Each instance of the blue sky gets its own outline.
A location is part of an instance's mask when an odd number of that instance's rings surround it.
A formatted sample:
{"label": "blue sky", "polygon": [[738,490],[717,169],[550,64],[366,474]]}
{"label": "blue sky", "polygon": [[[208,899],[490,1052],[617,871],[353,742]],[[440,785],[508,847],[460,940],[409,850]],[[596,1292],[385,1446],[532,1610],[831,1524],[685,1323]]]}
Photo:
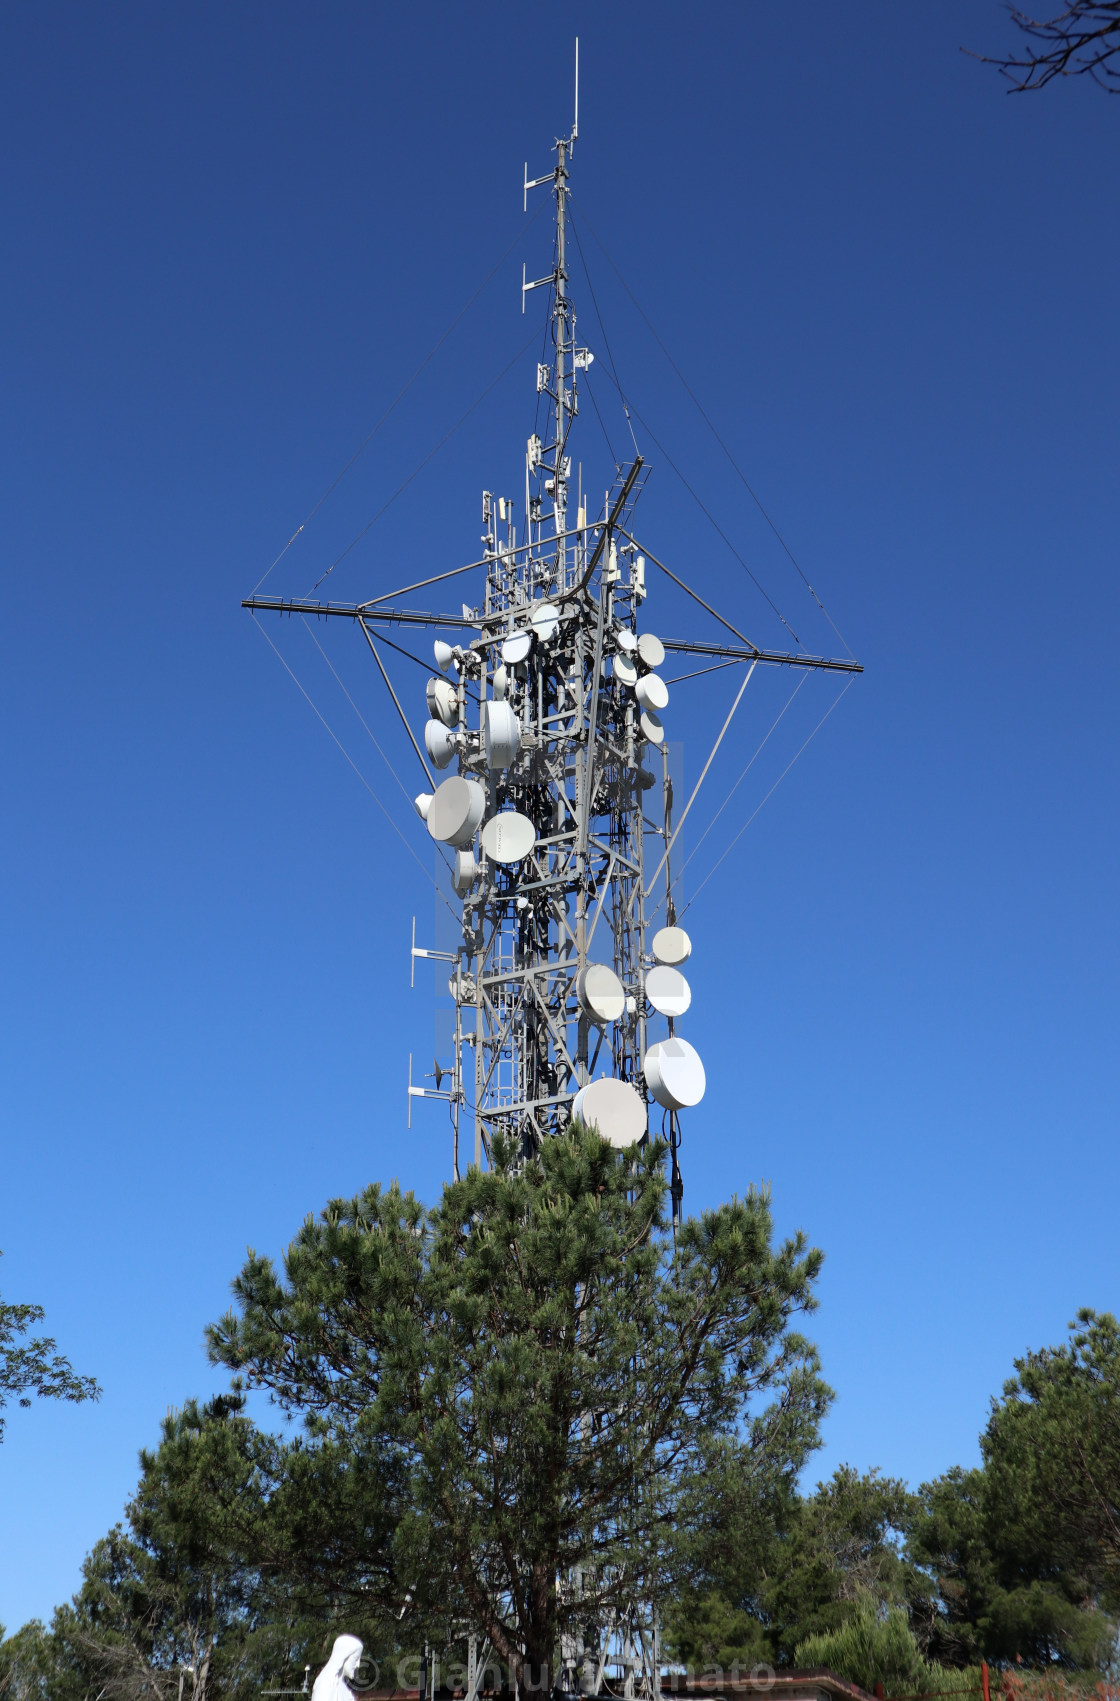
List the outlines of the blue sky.
{"label": "blue sky", "polygon": [[[276,1253],[326,1198],[393,1175],[431,1199],[450,1166],[443,1113],[423,1106],[405,1129],[406,1058],[431,1056],[432,985],[408,993],[409,929],[433,930],[433,889],[238,604],[507,247],[520,243],[268,583],[300,595],[524,345],[519,269],[548,270],[547,211],[526,230],[519,174],[548,170],[552,137],[569,123],[571,36],[581,35],[581,117],[574,204],[596,300],[653,472],[639,510],[643,538],[761,644],[788,636],[667,463],[674,460],[810,649],[837,643],[595,245],[597,232],[866,668],[689,910],[693,1036],[708,1066],[709,1093],[685,1127],[686,1207],[768,1180],[780,1231],[802,1228],[827,1254],[813,1331],[837,1394],[819,1467],[879,1465],[914,1482],[976,1456],[976,1434],[1016,1352],[1058,1339],[1077,1306],[1116,1307],[1116,681],[1118,105],[1083,83],[1010,99],[995,73],[960,53],[1011,39],[995,1],[740,4],[572,7],[566,19],[509,5],[23,8],[8,11],[2,82],[5,617],[0,635],[3,744],[0,1290],[43,1303],[61,1346],[106,1388],[100,1407],[11,1413],[0,1460],[0,1621],[45,1615],[77,1585],[82,1554],[119,1514],[166,1408],[219,1386],[200,1344],[249,1245]],[[334,596],[357,599],[474,557],[481,488],[518,490],[534,398],[530,349],[330,577]],[[428,843],[307,632],[279,621],[266,629],[427,865]],[[688,871],[690,893],[814,728],[836,688],[811,678]],[[353,632],[319,629],[318,639],[410,788],[409,755]],[[693,831],[692,845],[790,692],[777,674],[752,684]],[[734,689],[719,673],[673,691],[671,732],[695,776]],[[652,581],[648,624],[665,634],[711,635],[670,586]],[[607,472],[603,433],[585,404],[579,453],[592,489]],[[582,334],[606,364],[604,340],[579,266],[573,284]],[[616,450],[627,430],[601,378],[594,390]],[[423,674],[400,660],[398,686],[421,718]]]}

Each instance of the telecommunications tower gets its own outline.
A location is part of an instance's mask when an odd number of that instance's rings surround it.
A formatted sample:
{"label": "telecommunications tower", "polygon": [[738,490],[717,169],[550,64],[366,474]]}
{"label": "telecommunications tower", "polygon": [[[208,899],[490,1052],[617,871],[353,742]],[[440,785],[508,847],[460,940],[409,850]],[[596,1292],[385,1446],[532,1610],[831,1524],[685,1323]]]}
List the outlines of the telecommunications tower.
{"label": "telecommunications tower", "polygon": [[[578,130],[578,97],[572,133],[556,142],[553,170],[524,184],[524,196],[549,186],[555,203],[553,266],[543,277],[522,280],[522,310],[533,291],[547,291],[551,359],[536,366],[537,429],[526,440],[522,502],[483,492],[481,557],[357,604],[251,596],[246,609],[351,620],[360,626],[426,779],[414,805],[428,835],[443,850],[447,881],[461,907],[461,935],[452,951],[412,950],[446,965],[454,1008],[454,1061],[434,1089],[409,1084],[409,1097],[444,1099],[451,1107],[456,1176],[462,1123],[473,1121],[473,1161],[481,1164],[500,1130],[530,1154],[576,1115],[621,1147],[663,1130],[671,1144],[673,1219],[680,1212],[679,1117],[705,1093],[705,1066],[687,1034],[689,938],[676,923],[673,872],[677,837],[757,666],[862,672],[857,661],[760,649],[637,538],[633,516],[647,470],[641,454],[616,470],[613,487],[596,497],[573,480],[573,433],[579,414],[580,381],[596,357],[580,340],[569,282],[569,173]],[[668,652],[742,664],[744,678],[684,809],[675,810],[666,749],[669,693],[661,671]],[[435,667],[414,727],[392,685],[377,640],[391,627],[432,629]],[[736,640],[731,644],[656,632],[650,569],[663,573]],[[467,574],[475,596],[456,613],[428,612],[398,599]],[[664,922],[650,936],[649,916],[664,904]]]}

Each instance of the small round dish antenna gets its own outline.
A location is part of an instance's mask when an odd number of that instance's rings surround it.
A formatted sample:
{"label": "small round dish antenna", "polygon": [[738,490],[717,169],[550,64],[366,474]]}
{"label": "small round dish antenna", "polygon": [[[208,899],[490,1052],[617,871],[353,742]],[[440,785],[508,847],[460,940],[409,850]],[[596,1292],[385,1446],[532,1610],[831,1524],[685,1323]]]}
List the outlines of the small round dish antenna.
{"label": "small round dish antenna", "polygon": [[528,632],[523,631],[512,634],[504,640],[502,646],[502,661],[508,665],[515,665],[526,660],[530,652],[532,641],[532,635]]}
{"label": "small round dish antenna", "polygon": [[588,963],[579,976],[576,985],[577,997],[584,1011],[597,1023],[617,1022],[625,1010],[626,996],[622,983],[612,969],[602,964]]}
{"label": "small round dish antenna", "polygon": [[458,897],[465,898],[478,875],[478,865],[473,850],[458,850],[455,857],[452,881],[453,889]]}
{"label": "small round dish antenna", "polygon": [[690,1006],[692,997],[690,986],[680,970],[674,967],[660,964],[650,969],[646,977],[645,990],[647,1001],[658,1013],[667,1017],[678,1017],[684,1015]]}
{"label": "small round dish antenna", "polygon": [[677,926],[666,926],[654,934],[651,944],[653,954],[658,963],[675,967],[687,961],[691,954],[691,941],[684,929]]}
{"label": "small round dish antenna", "polygon": [[643,709],[662,710],[667,706],[669,698],[667,686],[657,673],[647,673],[638,680],[635,690],[635,694]]}
{"label": "small round dish antenna", "polygon": [[427,821],[434,794],[430,793],[418,794],[414,799],[414,807],[422,820]]}
{"label": "small round dish antenna", "polygon": [[505,665],[499,665],[493,676],[493,696],[496,701],[503,701],[506,697],[508,686],[508,675]]}
{"label": "small round dish antenna", "polygon": [[440,719],[429,719],[424,725],[424,744],[435,767],[442,770],[448,766],[455,754],[454,733]]}
{"label": "small round dish antenna", "polygon": [[531,852],[536,841],[536,830],[534,824],[528,817],[512,811],[505,811],[489,819],[482,828],[481,839],[482,848],[491,860],[505,864],[517,863]]}
{"label": "small round dish antenna", "polygon": [[619,649],[631,654],[637,649],[638,641],[636,635],[628,628],[624,627],[619,629],[615,635],[615,640]]}
{"label": "small round dish antenna", "polygon": [[705,1071],[699,1055],[688,1042],[675,1036],[650,1045],[643,1061],[643,1075],[654,1099],[665,1109],[677,1111],[695,1106],[703,1098],[706,1086]]}
{"label": "small round dish antenna", "polygon": [[441,673],[446,674],[455,660],[454,648],[442,640],[436,639],[433,645],[434,656]]}
{"label": "small round dish antenna", "polygon": [[619,653],[611,658],[611,666],[613,675],[622,685],[631,688],[636,685],[638,678],[638,670],[630,656],[624,653]]}
{"label": "small round dish antenna", "polygon": [[520,748],[521,730],[517,716],[509,703],[503,700],[488,700],[484,706],[484,735],[487,767],[492,770],[506,769],[513,762]]}
{"label": "small round dish antenna", "polygon": [[459,703],[458,693],[455,687],[446,679],[433,677],[428,680],[426,691],[427,703],[430,715],[442,721],[444,725],[450,727],[457,724]]}
{"label": "small round dish antenna", "polygon": [[442,782],[431,799],[426,816],[428,831],[433,839],[463,849],[470,846],[485,810],[486,802],[486,789],[476,781],[459,776],[454,776]]}
{"label": "small round dish antenna", "polygon": [[558,629],[560,612],[556,605],[546,601],[534,609],[530,616],[530,624],[538,642],[549,643],[555,636]]}
{"label": "small round dish antenna", "polygon": [[647,709],[640,714],[640,726],[643,736],[652,744],[659,745],[663,743],[665,735],[664,726],[659,716],[651,710]]}
{"label": "small round dish antenna", "polygon": [[647,669],[656,669],[663,664],[665,657],[665,649],[660,639],[651,633],[643,633],[638,637],[637,644],[638,656]]}
{"label": "small round dish antenna", "polygon": [[647,1131],[647,1108],[639,1092],[630,1083],[605,1077],[589,1083],[580,1089],[573,1102],[572,1115],[587,1127],[594,1127],[612,1146],[621,1149],[632,1145],[644,1137]]}

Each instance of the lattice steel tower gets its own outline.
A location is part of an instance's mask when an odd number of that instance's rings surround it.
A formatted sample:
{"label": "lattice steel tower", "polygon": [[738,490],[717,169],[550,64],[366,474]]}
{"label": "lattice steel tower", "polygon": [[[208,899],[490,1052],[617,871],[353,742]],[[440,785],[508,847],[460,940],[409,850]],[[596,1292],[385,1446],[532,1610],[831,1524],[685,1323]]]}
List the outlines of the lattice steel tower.
{"label": "lattice steel tower", "polygon": [[[357,605],[250,597],[245,607],[351,618],[359,622],[428,780],[415,806],[444,855],[451,886],[461,903],[461,938],[455,951],[412,950],[447,964],[455,1007],[454,1057],[448,1078],[430,1089],[409,1083],[410,1096],[442,1098],[451,1104],[457,1175],[461,1117],[473,1115],[475,1160],[480,1163],[500,1128],[530,1152],[578,1114],[620,1146],[645,1136],[652,1111],[671,1139],[673,1214],[680,1212],[679,1114],[704,1094],[701,1058],[676,1028],[692,997],[681,969],[691,945],[675,921],[671,872],[675,838],[696,792],[675,820],[662,719],[669,695],[659,671],[667,650],[740,661],[748,670],[714,747],[718,748],[756,664],[856,671],[859,663],[760,650],[635,538],[632,515],[646,469],[639,454],[599,499],[573,485],[571,440],[579,409],[579,380],[595,357],[579,340],[567,266],[569,172],[578,121],[555,145],[556,167],[523,190],[550,185],[555,202],[554,265],[544,277],[522,281],[522,305],[537,288],[549,291],[552,360],[536,367],[537,398],[546,400],[547,429],[527,439],[520,525],[514,500],[484,492],[482,559],[421,581],[424,586],[473,570],[480,578],[478,603],[453,616],[386,605],[420,584]],[[442,629],[427,690],[427,718],[417,738],[390,682],[374,638],[383,623]],[[648,563],[663,571],[740,642],[734,646],[655,636],[644,623]],[[647,939],[647,908],[655,890],[665,892],[665,925]]]}

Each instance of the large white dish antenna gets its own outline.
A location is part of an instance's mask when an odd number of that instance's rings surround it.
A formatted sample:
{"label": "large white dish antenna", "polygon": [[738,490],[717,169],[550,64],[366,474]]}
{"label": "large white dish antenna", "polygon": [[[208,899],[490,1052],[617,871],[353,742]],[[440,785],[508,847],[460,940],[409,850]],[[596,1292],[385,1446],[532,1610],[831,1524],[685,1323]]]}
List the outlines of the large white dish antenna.
{"label": "large white dish antenna", "polygon": [[631,1083],[603,1077],[587,1084],[575,1095],[571,1114],[587,1127],[593,1127],[614,1147],[621,1149],[632,1145],[644,1137],[647,1131],[647,1108],[639,1092]]}
{"label": "large white dish antenna", "polygon": [[442,721],[444,725],[450,727],[457,724],[459,703],[457,689],[446,679],[432,677],[427,682],[426,695],[429,712],[431,716]]}
{"label": "large white dish antenna", "polygon": [[530,616],[530,624],[539,642],[544,643],[550,642],[558,630],[560,610],[553,604],[546,601],[533,610]]}
{"label": "large white dish antenna", "polygon": [[528,817],[512,811],[506,811],[493,817],[485,823],[481,835],[481,845],[487,856],[497,862],[507,864],[519,862],[531,852],[536,841],[536,827]]}
{"label": "large white dish antenna", "polygon": [[424,744],[435,767],[442,770],[448,766],[455,754],[454,733],[440,719],[429,719],[424,726]]}
{"label": "large white dish antenna", "polygon": [[674,1036],[649,1046],[643,1061],[643,1074],[653,1097],[663,1108],[676,1111],[695,1106],[703,1098],[706,1086],[705,1071],[699,1055],[688,1042]]}
{"label": "large white dish antenna", "polygon": [[627,628],[623,627],[614,635],[619,649],[632,654],[637,648],[638,640],[634,633]]}
{"label": "large white dish antenna", "polygon": [[605,965],[592,963],[586,965],[577,980],[577,996],[583,1009],[597,1023],[615,1022],[622,1016],[626,1003],[626,995],[622,983],[612,969]]}
{"label": "large white dish antenna", "polygon": [[470,846],[485,810],[486,794],[484,787],[477,782],[460,776],[454,776],[442,782],[431,799],[426,818],[428,830],[433,839],[463,849]]}
{"label": "large white dish antenna", "polygon": [[612,675],[623,685],[631,688],[636,685],[638,678],[638,670],[630,656],[624,653],[618,653],[611,659]]}
{"label": "large white dish antenna", "polygon": [[515,633],[505,639],[502,645],[502,661],[508,665],[515,665],[526,660],[530,652],[532,641],[531,633],[522,631]]}
{"label": "large white dish antenna", "polygon": [[691,941],[685,930],[677,926],[667,926],[657,931],[653,937],[651,944],[653,955],[659,963],[675,967],[687,961],[691,954]]}
{"label": "large white dish antenna", "polygon": [[458,897],[465,898],[478,875],[478,865],[473,850],[458,850],[455,857],[452,880],[453,889]]}
{"label": "large white dish antenna", "polygon": [[638,637],[637,644],[638,655],[645,666],[650,669],[655,669],[661,666],[665,658],[665,649],[660,639],[651,633],[643,633]]}
{"label": "large white dish antenna", "polygon": [[487,765],[490,770],[505,769],[514,761],[520,747],[521,731],[517,716],[510,704],[503,700],[488,700],[484,706],[484,734]]}
{"label": "large white dish antenna", "polygon": [[691,1003],[691,990],[686,979],[676,967],[660,964],[650,969],[646,977],[645,990],[647,1001],[658,1013],[667,1017],[677,1017],[686,1013]]}
{"label": "large white dish antenna", "polygon": [[659,745],[663,743],[665,736],[664,726],[659,716],[651,710],[645,709],[640,716],[640,726],[643,736],[652,744]]}
{"label": "large white dish antenna", "polygon": [[655,673],[644,674],[638,681],[635,690],[635,694],[643,709],[658,711],[662,710],[667,706],[669,698],[668,689],[661,677]]}

